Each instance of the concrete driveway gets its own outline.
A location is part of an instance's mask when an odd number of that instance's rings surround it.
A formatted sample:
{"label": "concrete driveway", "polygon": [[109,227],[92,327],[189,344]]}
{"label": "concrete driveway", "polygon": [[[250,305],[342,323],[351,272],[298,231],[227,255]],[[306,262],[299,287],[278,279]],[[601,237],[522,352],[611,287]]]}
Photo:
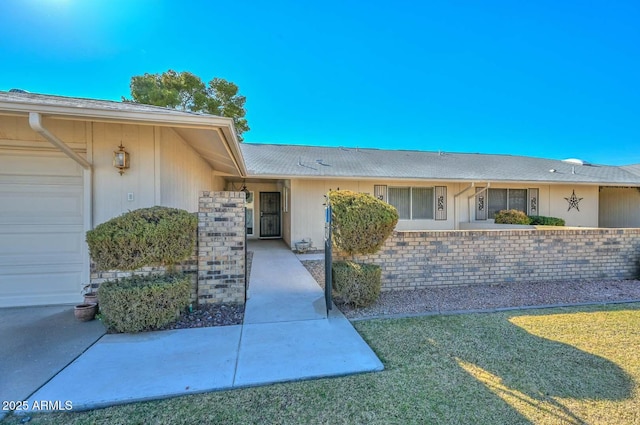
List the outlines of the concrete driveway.
{"label": "concrete driveway", "polygon": [[100,321],[80,322],[75,319],[72,306],[46,306],[42,307],[0,308],[0,390],[0,401],[18,401],[25,400],[92,345],[106,333],[104,327]]}

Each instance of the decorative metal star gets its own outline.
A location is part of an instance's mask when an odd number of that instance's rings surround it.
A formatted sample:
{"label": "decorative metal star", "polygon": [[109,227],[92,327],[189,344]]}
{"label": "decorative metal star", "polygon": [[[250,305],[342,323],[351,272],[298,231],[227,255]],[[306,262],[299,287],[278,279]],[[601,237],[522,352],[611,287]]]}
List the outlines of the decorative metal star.
{"label": "decorative metal star", "polygon": [[563,198],[568,201],[569,206],[567,211],[569,211],[573,208],[575,208],[579,213],[579,202],[585,198],[578,198],[575,193],[575,190],[573,190],[572,195],[568,198]]}

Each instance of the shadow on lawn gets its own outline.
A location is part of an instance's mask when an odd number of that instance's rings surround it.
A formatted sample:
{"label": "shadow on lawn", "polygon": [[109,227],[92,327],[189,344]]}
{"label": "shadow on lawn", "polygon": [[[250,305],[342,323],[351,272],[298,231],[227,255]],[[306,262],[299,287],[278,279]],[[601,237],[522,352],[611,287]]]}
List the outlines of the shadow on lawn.
{"label": "shadow on lawn", "polygon": [[[512,408],[515,422],[531,420],[531,411],[550,416],[565,423],[584,424],[583,420],[574,414],[562,399],[615,401],[632,398],[635,384],[632,377],[612,361],[586,352],[567,344],[536,336],[508,320],[514,317],[526,315],[521,313],[479,314],[452,316],[442,316],[408,319],[397,334],[387,336],[384,352],[378,352],[388,370],[405,367],[414,369],[426,379],[432,373],[439,374],[439,379],[431,384],[430,393],[449,390],[460,402],[478,410],[478,398],[483,399],[481,410]],[[404,352],[401,357],[396,351],[401,345]],[[469,382],[469,377],[475,378],[473,384]],[[500,401],[491,396],[498,396]]]}
{"label": "shadow on lawn", "polygon": [[566,398],[612,400],[623,400],[632,396],[634,385],[632,378],[616,364],[602,357],[585,352],[570,345],[536,336],[507,320],[515,315],[506,316],[506,320],[497,321],[489,315],[467,316],[467,320],[457,321],[455,340],[436,341],[440,346],[464,361],[474,364],[500,377],[505,385],[535,398],[544,398],[550,396]]}

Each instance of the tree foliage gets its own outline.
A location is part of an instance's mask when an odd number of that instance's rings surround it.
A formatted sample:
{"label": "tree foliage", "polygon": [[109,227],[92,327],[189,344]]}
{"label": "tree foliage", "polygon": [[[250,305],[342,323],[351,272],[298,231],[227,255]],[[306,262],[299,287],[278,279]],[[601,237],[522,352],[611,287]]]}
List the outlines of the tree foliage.
{"label": "tree foliage", "polygon": [[232,118],[239,140],[242,140],[242,134],[250,129],[245,118],[246,112],[244,106],[246,100],[245,96],[241,96],[237,85],[221,78],[214,78],[206,84],[196,75],[187,71],[179,72],[169,70],[160,74],[148,74],[133,76],[130,83],[131,99],[122,98],[123,101],[173,108],[179,110],[197,112]]}
{"label": "tree foliage", "polygon": [[392,232],[398,220],[397,210],[392,206],[368,194],[358,193],[346,190],[330,191],[329,196],[333,213],[333,241],[338,249],[350,255],[355,254],[369,254],[377,252]]}

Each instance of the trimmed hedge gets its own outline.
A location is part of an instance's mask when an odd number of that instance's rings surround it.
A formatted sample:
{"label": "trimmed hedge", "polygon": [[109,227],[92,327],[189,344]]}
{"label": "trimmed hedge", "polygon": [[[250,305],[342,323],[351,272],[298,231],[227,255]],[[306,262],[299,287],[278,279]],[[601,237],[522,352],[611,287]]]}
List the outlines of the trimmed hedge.
{"label": "trimmed hedge", "polygon": [[100,285],[98,292],[103,323],[110,331],[121,332],[137,332],[156,329],[176,320],[183,309],[189,304],[190,288],[190,277],[179,275],[151,275],[147,276],[136,276],[105,282]]}
{"label": "trimmed hedge", "polygon": [[537,216],[529,216],[532,225],[536,225],[557,226],[565,226],[565,220],[560,218],[555,217]]}
{"label": "trimmed hedge", "polygon": [[393,231],[398,221],[398,213],[394,207],[368,194],[358,193],[346,190],[329,191],[329,196],[333,213],[333,242],[338,249],[350,255],[357,254],[369,254],[377,252]]}
{"label": "trimmed hedge", "polygon": [[183,210],[158,206],[149,208],[134,210],[99,225],[94,229],[87,232],[86,239],[89,247],[90,255],[99,270],[134,270],[144,266],[161,265],[171,266],[189,257],[193,252],[196,243],[198,219],[195,215]]}
{"label": "trimmed hedge", "polygon": [[530,225],[530,220],[528,216],[524,212],[517,210],[511,209],[513,210],[502,210],[495,214],[495,224],[507,224],[526,225]]}
{"label": "trimmed hedge", "polygon": [[501,210],[495,215],[495,224],[508,224],[531,225],[560,226],[565,226],[565,220],[560,218],[541,216],[527,216],[524,212],[517,210]]}
{"label": "trimmed hedge", "polygon": [[333,285],[335,292],[336,298],[347,304],[350,304],[356,307],[364,307],[372,304],[379,298],[381,287],[381,267],[373,264],[361,264],[350,261],[339,261],[333,263]]}

